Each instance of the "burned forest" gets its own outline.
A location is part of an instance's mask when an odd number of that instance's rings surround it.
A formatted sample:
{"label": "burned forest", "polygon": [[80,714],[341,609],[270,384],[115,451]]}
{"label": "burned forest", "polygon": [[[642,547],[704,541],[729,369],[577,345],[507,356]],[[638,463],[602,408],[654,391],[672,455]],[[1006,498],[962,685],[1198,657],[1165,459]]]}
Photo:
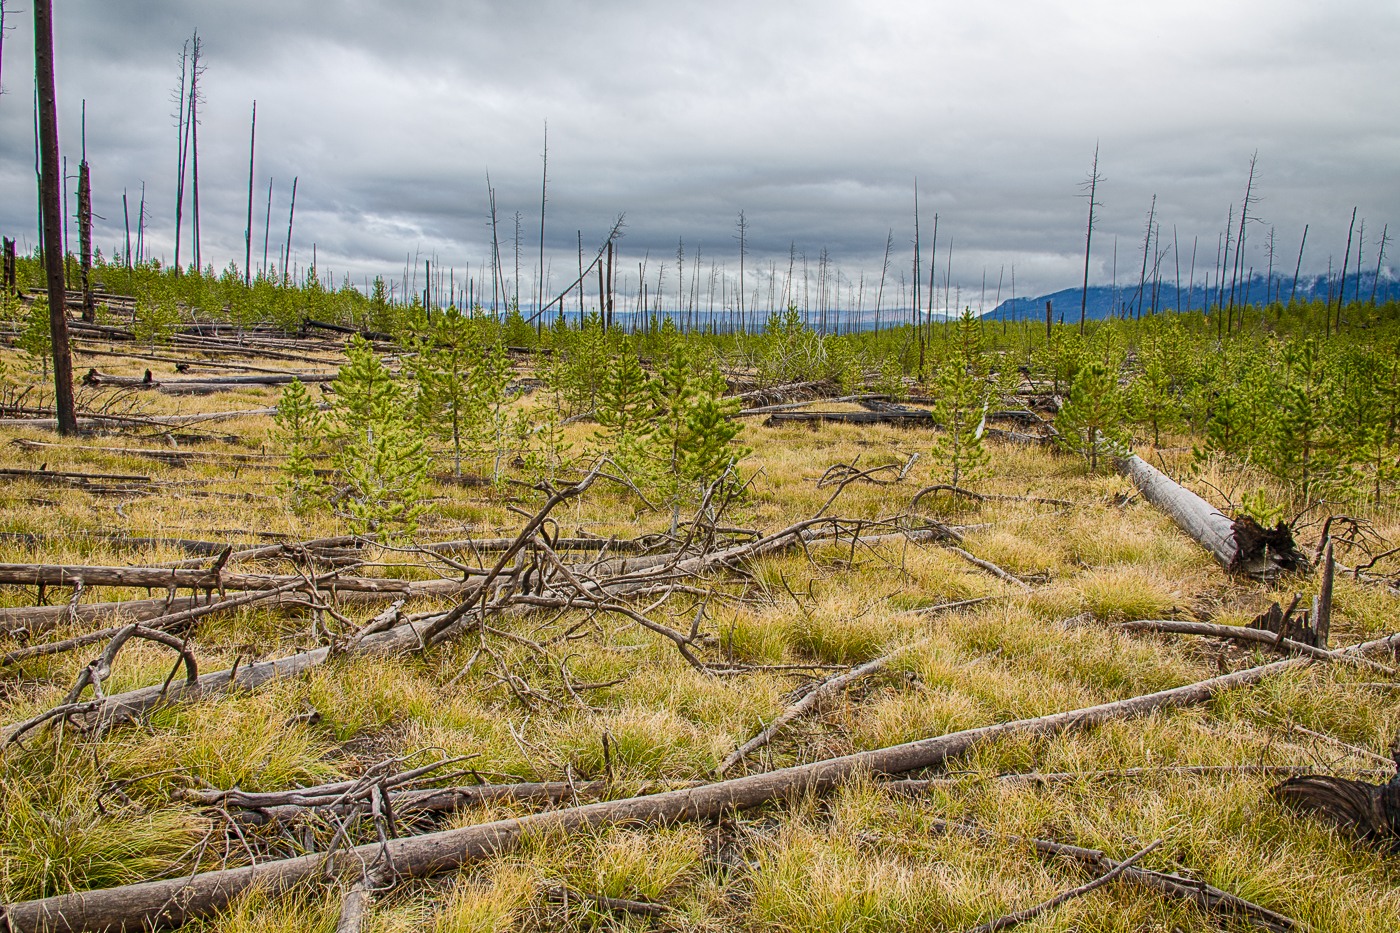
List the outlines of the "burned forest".
{"label": "burned forest", "polygon": [[42,266],[19,255],[6,291],[0,562],[0,879],[9,930],[797,929],[1392,930],[1397,902],[1400,553],[1395,433],[1400,391],[1395,304],[1288,303],[1219,309],[1068,325],[963,319],[841,334],[823,333],[789,311],[750,331],[679,327],[668,315],[610,329],[598,314],[542,326],[521,314],[340,288],[316,276],[218,276],[97,258],[66,297],[77,432],[57,433]]}

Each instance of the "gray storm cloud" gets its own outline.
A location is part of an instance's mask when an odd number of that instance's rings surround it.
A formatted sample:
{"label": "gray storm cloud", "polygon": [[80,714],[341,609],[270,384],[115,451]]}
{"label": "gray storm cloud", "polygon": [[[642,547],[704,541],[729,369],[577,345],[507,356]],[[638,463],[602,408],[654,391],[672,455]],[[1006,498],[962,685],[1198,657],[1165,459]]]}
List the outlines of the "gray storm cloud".
{"label": "gray storm cloud", "polygon": [[[123,241],[121,195],[146,187],[151,241],[168,258],[173,251],[176,136],[171,95],[181,43],[198,27],[206,55],[200,155],[203,254],[219,267],[243,257],[249,110],[258,101],[254,238],[260,258],[269,177],[273,182],[270,252],[284,239],[290,180],[298,178],[294,256],[353,276],[402,275],[405,254],[436,255],[444,265],[478,267],[490,253],[486,177],[489,170],[507,243],[520,212],[524,279],[538,260],[541,152],[545,120],[550,130],[546,262],[557,285],[576,262],[580,230],[586,252],[626,212],[625,260],[674,255],[678,240],[736,268],[735,217],[745,211],[752,263],[786,264],[792,248],[814,261],[824,248],[848,277],[878,275],[888,232],[893,230],[893,275],[910,265],[915,178],[923,224],[939,214],[940,275],[951,242],[953,280],[970,290],[1014,263],[1021,295],[1071,286],[1082,276],[1085,203],[1079,190],[1097,143],[1104,177],[1091,280],[1108,281],[1116,237],[1120,276],[1135,264],[1152,195],[1166,236],[1197,247],[1204,264],[1244,190],[1250,155],[1258,150],[1258,203],[1247,261],[1261,266],[1268,227],[1293,251],[1304,224],[1311,224],[1305,270],[1341,254],[1353,205],[1367,220],[1369,251],[1400,203],[1396,185],[1399,10],[1390,3],[1045,3],[575,3],[58,2],[55,9],[61,142],[74,170],[82,100],[103,250]],[[33,243],[32,25],[26,12],[7,14],[0,120],[0,227]]]}

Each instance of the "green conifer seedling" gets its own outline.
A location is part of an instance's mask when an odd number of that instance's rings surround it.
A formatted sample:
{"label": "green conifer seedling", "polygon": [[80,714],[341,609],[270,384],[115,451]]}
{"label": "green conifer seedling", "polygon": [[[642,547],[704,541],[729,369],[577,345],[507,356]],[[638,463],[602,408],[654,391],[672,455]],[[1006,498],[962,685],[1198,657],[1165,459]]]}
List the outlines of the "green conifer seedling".
{"label": "green conifer seedling", "polygon": [[1056,422],[1062,444],[1083,455],[1089,462],[1092,471],[1097,471],[1101,454],[1126,452],[1130,440],[1122,427],[1123,403],[1116,376],[1102,362],[1094,361],[1085,364],[1078,372],[1071,387],[1069,400],[1061,410]]}

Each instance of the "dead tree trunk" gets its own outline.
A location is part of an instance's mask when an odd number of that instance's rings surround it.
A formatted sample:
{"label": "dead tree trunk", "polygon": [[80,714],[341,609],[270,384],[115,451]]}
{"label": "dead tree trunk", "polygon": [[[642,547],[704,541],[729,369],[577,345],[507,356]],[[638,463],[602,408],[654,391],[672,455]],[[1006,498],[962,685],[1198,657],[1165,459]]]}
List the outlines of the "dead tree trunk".
{"label": "dead tree trunk", "polygon": [[1291,534],[1283,524],[1272,530],[1266,530],[1249,520],[1232,520],[1204,499],[1180,485],[1135,455],[1119,460],[1119,468],[1137,487],[1147,501],[1167,514],[1184,531],[1208,550],[1225,569],[1255,576],[1272,576],[1281,571],[1308,570],[1308,562],[1292,545]]}
{"label": "dead tree trunk", "polygon": [[39,114],[41,162],[40,187],[44,261],[46,272],[55,386],[55,404],[57,427],[61,435],[73,435],[77,432],[66,310],[66,294],[62,237],[63,219],[60,198],[60,173],[56,110],[56,96],[53,60],[51,0],[36,0],[34,7],[36,82]]}
{"label": "dead tree trunk", "polygon": [[87,322],[95,322],[96,318],[90,279],[92,259],[91,224],[92,216],[89,166],[85,156],[79,166],[78,205],[79,219],[80,265],[82,296],[82,319]]}

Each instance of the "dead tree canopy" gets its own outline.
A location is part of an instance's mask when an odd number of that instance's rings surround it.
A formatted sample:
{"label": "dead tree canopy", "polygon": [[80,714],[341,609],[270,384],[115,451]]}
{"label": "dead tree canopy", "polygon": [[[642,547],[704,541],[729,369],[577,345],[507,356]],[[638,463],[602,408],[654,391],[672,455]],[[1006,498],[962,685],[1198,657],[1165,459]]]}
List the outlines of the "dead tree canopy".
{"label": "dead tree canopy", "polygon": [[1232,520],[1202,498],[1179,484],[1134,454],[1119,461],[1119,468],[1141,492],[1146,500],[1170,516],[1179,527],[1208,550],[1226,570],[1256,577],[1274,576],[1280,572],[1306,572],[1311,566],[1294,544],[1290,530],[1282,521],[1275,529],[1265,529],[1246,516]]}

